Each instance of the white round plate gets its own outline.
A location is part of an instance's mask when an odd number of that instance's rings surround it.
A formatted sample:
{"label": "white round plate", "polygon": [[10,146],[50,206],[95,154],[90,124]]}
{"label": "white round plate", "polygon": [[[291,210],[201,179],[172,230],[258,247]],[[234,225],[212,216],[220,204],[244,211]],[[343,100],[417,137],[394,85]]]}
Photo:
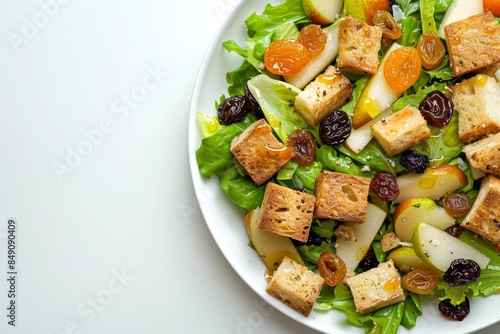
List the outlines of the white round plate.
{"label": "white round plate", "polygon": [[[278,310],[296,321],[320,332],[341,334],[346,333],[363,333],[363,329],[350,324],[343,312],[335,310],[320,313],[313,311],[309,317],[302,316],[266,293],[265,266],[254,250],[248,246],[249,239],[245,229],[243,219],[244,211],[227,198],[221,189],[216,178],[206,179],[199,173],[196,158],[196,151],[200,145],[202,138],[196,116],[199,111],[210,116],[215,114],[215,103],[223,93],[227,95],[226,73],[237,68],[243,60],[238,54],[226,52],[221,43],[227,40],[235,40],[240,46],[247,39],[245,20],[252,12],[262,13],[267,3],[277,4],[282,1],[255,0],[247,1],[243,0],[226,20],[211,43],[200,69],[193,93],[189,119],[188,138],[190,165],[195,191],[206,222],[211,233],[217,244],[229,263],[244,281],[261,297]],[[417,325],[411,330],[400,328],[399,333],[423,334],[434,333],[460,334],[473,332],[488,326],[500,320],[498,309],[500,302],[500,294],[485,298],[472,298],[471,303],[471,313],[461,322],[445,320],[437,309],[437,301],[423,301],[424,313],[418,320]],[[221,273],[221,281],[225,275]]]}

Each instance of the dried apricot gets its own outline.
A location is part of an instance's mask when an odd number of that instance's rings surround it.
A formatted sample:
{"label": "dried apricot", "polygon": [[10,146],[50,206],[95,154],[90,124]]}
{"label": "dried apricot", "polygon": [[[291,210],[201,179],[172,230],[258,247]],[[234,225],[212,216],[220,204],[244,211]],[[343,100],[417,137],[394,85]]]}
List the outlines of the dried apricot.
{"label": "dried apricot", "polygon": [[297,40],[287,39],[282,39],[273,42],[269,45],[264,54],[264,64],[267,70],[272,73],[278,75],[291,75],[297,73],[305,67],[311,57],[311,53],[304,44]]}
{"label": "dried apricot", "polygon": [[412,86],[417,80],[421,71],[421,62],[419,54],[416,48],[407,46],[405,47],[401,47],[394,50],[388,55],[384,65],[384,78],[391,89],[398,92],[403,92]]}

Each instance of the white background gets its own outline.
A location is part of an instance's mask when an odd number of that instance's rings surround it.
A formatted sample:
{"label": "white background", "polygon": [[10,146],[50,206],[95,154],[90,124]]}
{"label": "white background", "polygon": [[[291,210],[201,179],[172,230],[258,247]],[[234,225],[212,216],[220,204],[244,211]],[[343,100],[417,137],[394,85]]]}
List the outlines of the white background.
{"label": "white background", "polygon": [[[192,89],[205,51],[221,22],[237,4],[236,0],[145,1],[49,0],[0,0],[0,333],[222,333],[315,333],[270,308],[235,274],[215,244],[205,224],[195,197],[189,172],[187,148],[187,122]],[[16,327],[7,325],[7,222],[10,217],[17,221],[17,310]],[[499,333],[499,324],[480,333]]]}

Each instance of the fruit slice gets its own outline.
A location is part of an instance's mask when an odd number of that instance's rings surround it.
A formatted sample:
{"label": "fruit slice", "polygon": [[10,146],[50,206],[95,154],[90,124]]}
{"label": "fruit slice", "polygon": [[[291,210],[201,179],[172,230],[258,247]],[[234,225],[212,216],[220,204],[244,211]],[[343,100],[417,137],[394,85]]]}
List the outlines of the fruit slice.
{"label": "fruit slice", "polygon": [[399,176],[396,178],[401,192],[394,202],[399,203],[407,199],[421,197],[429,198],[433,200],[437,200],[447,194],[455,191],[467,185],[467,178],[464,172],[456,166],[450,165],[442,165],[438,167],[427,168],[423,174],[410,173]]}
{"label": "fruit slice", "polygon": [[374,204],[368,203],[366,218],[365,222],[361,224],[347,223],[343,223],[353,231],[354,238],[348,241],[337,237],[336,246],[336,254],[345,262],[346,266],[349,270],[353,270],[357,267],[359,263],[364,257],[370,248],[371,244],[379,230],[386,217],[386,212],[381,209]]}
{"label": "fruit slice", "polygon": [[284,80],[288,83],[300,89],[302,89],[318,75],[324,71],[326,67],[332,63],[336,56],[339,50],[338,33],[338,20],[335,23],[323,29],[323,32],[326,34],[327,38],[326,44],[322,52],[316,55],[311,57],[309,61],[305,67],[296,74],[283,76]]}
{"label": "fruit slice", "polygon": [[346,16],[350,16],[366,22],[371,25],[373,24],[373,17],[377,11],[389,11],[389,0],[345,0],[344,8],[346,13]]}
{"label": "fruit slice", "polygon": [[356,154],[362,151],[371,140],[373,138],[373,134],[371,128],[371,126],[383,118],[388,116],[392,112],[392,108],[388,108],[385,110],[370,121],[361,127],[355,130],[352,128],[351,133],[347,139],[344,143],[344,146]]}
{"label": "fruit slice", "polygon": [[388,108],[403,94],[390,88],[385,79],[384,70],[385,62],[389,54],[395,50],[402,47],[399,43],[393,43],[382,59],[378,67],[377,73],[371,76],[362,91],[355,106],[352,119],[352,125],[354,129],[360,128]]}
{"label": "fruit slice", "polygon": [[472,15],[479,14],[484,12],[483,4],[483,0],[453,0],[444,16],[442,21],[438,30],[438,34],[441,39],[445,39],[444,27],[449,24],[460,20],[465,19]]}
{"label": "fruit slice", "polygon": [[300,255],[289,237],[281,236],[273,233],[258,229],[257,224],[260,208],[256,208],[245,215],[244,219],[246,228],[253,246],[269,270],[274,271],[277,267],[284,256],[288,257],[303,265],[305,265]]}
{"label": "fruit slice", "polygon": [[439,206],[432,200],[428,198],[412,198],[404,201],[399,204],[394,213],[394,227],[396,235],[404,242],[411,242],[416,226],[420,223],[424,222],[442,230],[454,225],[455,223],[455,219],[447,213],[445,209]]}
{"label": "fruit slice", "polygon": [[404,272],[408,272],[414,269],[434,269],[421,259],[416,253],[413,247],[403,246],[392,251],[388,254],[387,259],[388,260],[392,259],[396,267],[400,270]]}
{"label": "fruit slice", "polygon": [[444,231],[424,223],[419,223],[416,228],[413,239],[413,246],[417,255],[425,262],[441,272],[445,272],[453,261],[461,258],[475,261],[482,270],[486,268],[491,259],[476,249]]}
{"label": "fruit slice", "polygon": [[333,23],[339,16],[341,12],[343,6],[344,0],[302,0],[302,6],[304,11],[307,16],[313,23],[321,25],[328,25]]}

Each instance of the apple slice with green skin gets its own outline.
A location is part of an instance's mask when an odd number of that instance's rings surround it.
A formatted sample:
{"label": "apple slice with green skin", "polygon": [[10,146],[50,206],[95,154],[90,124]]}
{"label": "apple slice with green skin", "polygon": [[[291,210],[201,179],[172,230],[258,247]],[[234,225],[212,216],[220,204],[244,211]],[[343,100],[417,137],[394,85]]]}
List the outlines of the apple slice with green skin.
{"label": "apple slice with green skin", "polygon": [[397,204],[407,199],[419,197],[424,198],[429,198],[433,200],[439,199],[445,195],[460,189],[467,185],[467,177],[463,171],[458,167],[453,165],[442,165],[440,166],[427,168],[424,173],[420,174],[414,173],[409,173],[396,177],[400,192],[399,196],[394,200]]}
{"label": "apple slice with green skin", "polygon": [[347,268],[353,271],[369,250],[374,239],[386,217],[386,212],[381,209],[372,203],[368,203],[366,218],[365,222],[361,224],[349,223],[343,223],[347,226],[350,227],[355,237],[350,240],[344,240],[340,238],[337,238],[336,243],[336,253],[345,263]]}
{"label": "apple slice with green skin", "polygon": [[439,206],[432,200],[428,198],[412,198],[403,201],[399,204],[394,212],[394,231],[401,241],[411,243],[415,229],[418,224],[424,222],[442,230],[454,225],[455,223],[455,219],[447,213],[445,209]]}
{"label": "apple slice with green skin", "polygon": [[344,143],[344,146],[354,153],[358,154],[363,150],[373,137],[373,132],[372,134],[371,126],[383,118],[388,116],[392,112],[392,108],[388,108],[385,110],[370,121],[361,127],[357,129],[352,129],[351,133],[347,139]]}
{"label": "apple slice with green skin", "polygon": [[415,269],[435,269],[429,265],[420,258],[416,253],[413,247],[404,246],[396,249],[392,251],[388,254],[387,259],[388,260],[392,259],[396,267],[400,270],[404,272],[408,272]]}
{"label": "apple slice with green skin", "polygon": [[384,64],[389,54],[395,50],[401,47],[401,45],[394,42],[386,52],[379,65],[376,73],[369,78],[359,97],[354,109],[352,120],[352,126],[355,130],[360,128],[369,122],[382,112],[390,107],[402,94],[402,93],[394,91],[387,83],[384,76]]}
{"label": "apple slice with green skin", "polygon": [[283,77],[286,82],[300,89],[302,89],[309,83],[325,70],[326,67],[331,64],[337,55],[339,48],[338,36],[339,24],[338,26],[338,19],[335,23],[323,29],[323,31],[327,37],[327,41],[322,52],[312,57],[304,68],[297,73]]}
{"label": "apple slice with green skin", "polygon": [[302,6],[304,11],[307,16],[313,23],[321,25],[328,25],[333,23],[340,15],[343,6],[344,0],[302,0]]}
{"label": "apple slice with green skin", "polygon": [[368,24],[373,25],[373,18],[374,14],[378,11],[389,11],[389,0],[345,0],[344,8],[346,13],[346,16],[350,16],[358,19],[368,23]]}
{"label": "apple slice with green skin", "polygon": [[465,19],[473,15],[483,13],[484,11],[483,0],[453,0],[445,14],[438,30],[438,34],[440,38],[445,39],[445,35],[444,28],[448,24]]}
{"label": "apple slice with green skin", "polygon": [[276,270],[283,257],[286,256],[303,265],[305,265],[300,255],[289,237],[282,236],[266,231],[258,229],[257,226],[258,217],[260,208],[256,208],[245,215],[244,219],[246,228],[253,246],[269,270],[272,271]]}
{"label": "apple slice with green skin", "polygon": [[442,272],[446,272],[454,260],[459,259],[466,259],[475,261],[481,269],[485,269],[490,261],[488,257],[473,247],[444,231],[425,223],[419,223],[416,228],[413,239],[413,246],[416,253],[422,260],[436,269]]}

